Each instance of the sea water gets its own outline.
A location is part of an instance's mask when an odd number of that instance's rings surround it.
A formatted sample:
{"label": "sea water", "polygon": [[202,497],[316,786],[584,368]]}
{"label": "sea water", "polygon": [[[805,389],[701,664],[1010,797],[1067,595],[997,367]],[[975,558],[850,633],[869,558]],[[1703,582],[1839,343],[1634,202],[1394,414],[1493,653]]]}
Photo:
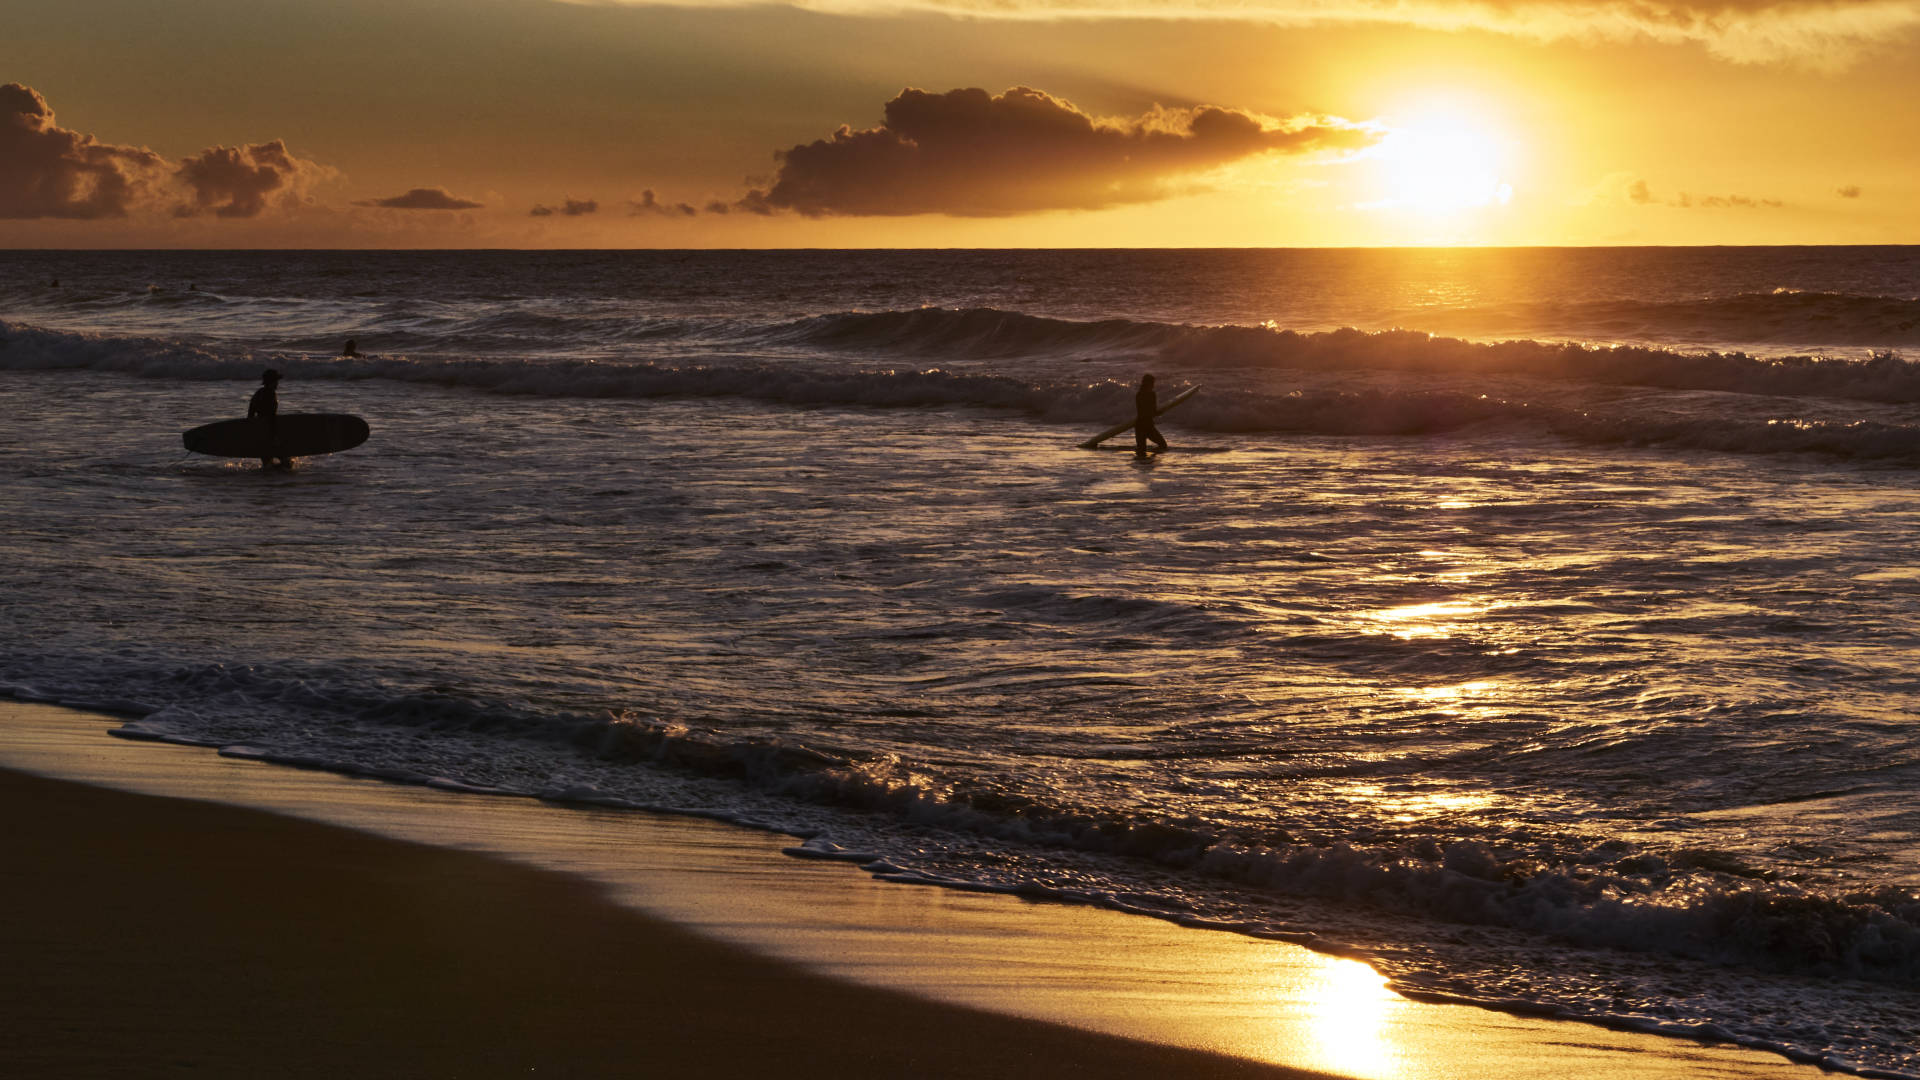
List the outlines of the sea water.
{"label": "sea water", "polygon": [[[794,833],[804,854],[857,861],[885,878],[1077,901],[1342,950],[1375,963],[1404,992],[1743,1042],[1858,1071],[1920,1076],[1920,556],[1920,248],[1130,252],[0,253],[0,692],[125,713],[129,735],[219,747],[229,753],[458,789],[700,813]],[[281,472],[183,452],[181,430],[239,414],[266,366],[282,371],[281,409],[358,413],[374,429],[367,446]],[[1143,372],[1163,394],[1203,387],[1160,425],[1175,449],[1146,461],[1074,445],[1129,414]]]}

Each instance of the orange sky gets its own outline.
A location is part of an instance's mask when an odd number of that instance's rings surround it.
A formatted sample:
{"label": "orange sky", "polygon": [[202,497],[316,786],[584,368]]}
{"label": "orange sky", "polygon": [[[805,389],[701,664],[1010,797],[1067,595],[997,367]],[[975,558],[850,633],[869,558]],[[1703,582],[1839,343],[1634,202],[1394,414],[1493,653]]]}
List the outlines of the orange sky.
{"label": "orange sky", "polygon": [[814,0],[798,6],[588,4],[533,0],[171,0],[97,0],[16,13],[0,56],[0,246],[410,247],[1287,246],[1449,243],[1584,244],[1918,243],[1920,229],[1920,0],[1713,4],[1276,0]]}

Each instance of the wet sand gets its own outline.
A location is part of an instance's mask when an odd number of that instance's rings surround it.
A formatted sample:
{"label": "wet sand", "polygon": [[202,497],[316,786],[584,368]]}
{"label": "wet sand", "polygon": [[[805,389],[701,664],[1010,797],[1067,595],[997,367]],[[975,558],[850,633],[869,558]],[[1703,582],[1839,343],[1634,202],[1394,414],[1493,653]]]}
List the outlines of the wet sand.
{"label": "wet sand", "polygon": [[9,970],[0,999],[0,1042],[10,1075],[39,1077],[254,1076],[374,1076],[1057,1077],[1068,1076],[1299,1077],[1306,1073],[935,1003],[813,975],[617,907],[589,884],[560,874],[235,807],[119,792],[0,771],[0,907],[0,949]]}

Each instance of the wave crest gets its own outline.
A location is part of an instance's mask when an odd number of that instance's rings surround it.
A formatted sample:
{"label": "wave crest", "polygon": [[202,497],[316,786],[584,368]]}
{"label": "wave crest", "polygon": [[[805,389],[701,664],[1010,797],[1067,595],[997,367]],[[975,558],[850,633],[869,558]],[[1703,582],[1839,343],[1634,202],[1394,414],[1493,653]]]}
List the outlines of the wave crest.
{"label": "wave crest", "polygon": [[[1866,362],[1803,358],[1767,360],[1736,354],[1689,355],[1650,349],[1593,349],[1528,341],[1485,345],[1403,332],[1302,334],[1253,328],[1190,328],[1128,323],[1089,324],[929,310],[911,316],[835,316],[815,327],[881,327],[882,335],[848,340],[877,341],[932,328],[961,350],[1008,349],[1037,329],[1055,351],[1066,338],[1092,349],[1156,341],[1187,378],[1209,387],[1172,419],[1186,430],[1263,435],[1384,436],[1468,434],[1489,430],[1542,433],[1586,444],[1684,448],[1741,453],[1821,453],[1859,460],[1920,461],[1920,424],[1853,416],[1831,399],[1920,404],[1920,366],[1888,354]],[[301,381],[385,380],[533,396],[627,398],[675,397],[738,398],[795,406],[987,408],[1005,410],[1053,423],[1104,424],[1131,411],[1131,387],[1114,380],[1004,374],[990,369],[856,367],[830,361],[612,362],[510,358],[317,357],[223,349],[152,338],[107,337],[0,323],[0,370],[96,370],[191,381],[251,380],[268,364]],[[1752,398],[1716,400],[1676,393],[1600,399],[1570,382],[1670,390],[1775,394],[1758,416]],[[1479,375],[1486,391],[1434,387],[1434,375]]]}
{"label": "wave crest", "polygon": [[[538,714],[434,694],[318,696],[304,684],[277,686],[250,673],[216,669],[191,673],[191,683],[274,698],[281,707],[348,709],[355,725],[447,735],[474,734],[566,747],[600,763],[650,765],[740,784],[805,803],[885,815],[904,824],[1053,849],[1141,860],[1170,872],[1270,893],[1332,900],[1463,924],[1545,933],[1576,944],[1683,957],[1794,974],[1856,978],[1905,987],[1920,986],[1920,896],[1899,888],[1827,893],[1759,877],[1714,852],[1649,850],[1616,840],[1554,858],[1506,854],[1480,841],[1416,838],[1385,846],[1343,842],[1320,844],[1219,834],[1200,822],[1159,820],[1143,813],[1083,807],[991,787],[946,781],[888,755],[830,751],[771,737],[740,737],[630,713],[601,716]],[[126,725],[123,736],[207,743],[194,711],[166,708]],[[622,801],[565,783],[550,789],[511,791],[488,784],[465,784],[466,788],[578,801]],[[249,746],[247,756],[364,774],[368,769]],[[991,879],[956,883],[1032,891],[1036,882]],[[377,776],[416,783],[460,782],[386,769]],[[1158,901],[1168,911],[1182,908],[1177,892]],[[1097,901],[1063,891],[1061,898]]]}

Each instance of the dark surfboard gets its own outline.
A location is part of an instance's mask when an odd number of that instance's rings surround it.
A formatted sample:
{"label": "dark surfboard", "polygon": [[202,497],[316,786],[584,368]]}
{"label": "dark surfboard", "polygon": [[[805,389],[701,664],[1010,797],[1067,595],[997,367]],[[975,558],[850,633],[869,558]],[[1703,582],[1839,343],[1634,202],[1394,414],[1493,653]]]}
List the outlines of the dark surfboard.
{"label": "dark surfboard", "polygon": [[274,437],[269,445],[268,426],[264,421],[240,419],[217,422],[194,428],[182,434],[184,446],[189,451],[216,456],[262,458],[266,457],[291,458],[338,452],[357,447],[367,440],[371,430],[360,417],[345,414],[295,413],[280,415],[274,427]]}

